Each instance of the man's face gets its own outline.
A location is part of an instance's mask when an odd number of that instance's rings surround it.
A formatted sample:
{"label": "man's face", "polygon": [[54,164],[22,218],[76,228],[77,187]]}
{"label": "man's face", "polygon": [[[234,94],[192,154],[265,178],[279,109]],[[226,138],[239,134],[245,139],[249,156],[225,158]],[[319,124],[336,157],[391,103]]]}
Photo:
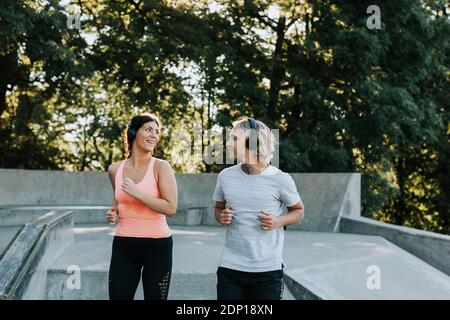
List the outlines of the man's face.
{"label": "man's face", "polygon": [[238,162],[246,163],[245,162],[245,155],[248,151],[245,146],[246,135],[245,134],[240,128],[233,128],[231,131],[228,139],[226,145],[231,155],[233,155],[233,158],[238,160]]}

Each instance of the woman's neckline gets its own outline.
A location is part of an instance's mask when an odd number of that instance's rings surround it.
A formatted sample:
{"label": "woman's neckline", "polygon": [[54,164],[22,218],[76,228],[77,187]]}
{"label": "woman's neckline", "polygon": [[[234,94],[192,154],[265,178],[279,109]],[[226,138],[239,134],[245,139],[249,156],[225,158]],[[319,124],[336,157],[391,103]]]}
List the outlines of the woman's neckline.
{"label": "woman's neckline", "polygon": [[[145,172],[144,176],[139,182],[135,182],[135,184],[139,184],[143,182],[146,179],[151,165],[154,157],[152,156],[150,159]],[[122,169],[121,175],[122,177],[122,182],[125,178],[124,177],[123,170],[125,166],[125,164],[127,160],[125,160],[123,164]]]}

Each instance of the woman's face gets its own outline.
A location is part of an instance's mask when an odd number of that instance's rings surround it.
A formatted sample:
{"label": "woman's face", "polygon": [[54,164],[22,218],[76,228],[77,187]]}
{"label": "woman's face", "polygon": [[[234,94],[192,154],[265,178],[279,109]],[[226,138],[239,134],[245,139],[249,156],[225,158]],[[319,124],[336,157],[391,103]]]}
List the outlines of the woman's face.
{"label": "woman's face", "polygon": [[143,124],[139,129],[134,143],[142,149],[149,152],[153,152],[154,149],[159,140],[160,136],[160,130],[156,121],[152,121]]}

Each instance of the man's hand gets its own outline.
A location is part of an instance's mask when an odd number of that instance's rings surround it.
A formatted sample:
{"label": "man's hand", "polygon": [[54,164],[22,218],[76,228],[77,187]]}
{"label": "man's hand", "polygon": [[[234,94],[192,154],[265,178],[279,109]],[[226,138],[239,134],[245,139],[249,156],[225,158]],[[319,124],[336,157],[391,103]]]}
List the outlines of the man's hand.
{"label": "man's hand", "polygon": [[262,210],[261,213],[263,214],[259,215],[259,216],[261,223],[261,228],[266,231],[272,230],[278,228],[282,226],[280,222],[278,217],[273,216],[270,212]]}
{"label": "man's hand", "polygon": [[224,224],[230,224],[232,220],[232,211],[231,207],[228,207],[222,210],[221,211],[218,218],[219,223]]}

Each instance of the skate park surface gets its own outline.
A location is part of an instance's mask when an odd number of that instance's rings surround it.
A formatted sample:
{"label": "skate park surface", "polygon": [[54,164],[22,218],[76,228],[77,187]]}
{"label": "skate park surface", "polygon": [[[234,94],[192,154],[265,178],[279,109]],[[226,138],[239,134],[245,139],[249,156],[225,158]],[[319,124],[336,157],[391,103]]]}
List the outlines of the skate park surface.
{"label": "skate park surface", "polygon": [[[450,299],[450,236],[384,223],[360,216],[360,173],[291,173],[305,206],[305,216],[301,223],[287,227],[283,257],[285,265],[283,300],[313,299]],[[108,271],[115,226],[107,223],[104,217],[112,201],[112,190],[106,173],[0,169],[0,299],[46,299],[50,300],[93,299],[108,299]],[[178,209],[175,217],[167,219],[174,238],[173,267],[168,299],[216,300],[216,273],[225,237],[226,227],[218,225],[214,218],[212,196],[217,174],[201,174],[176,174],[179,191]],[[142,299],[142,287],[138,286],[135,298]]]}

